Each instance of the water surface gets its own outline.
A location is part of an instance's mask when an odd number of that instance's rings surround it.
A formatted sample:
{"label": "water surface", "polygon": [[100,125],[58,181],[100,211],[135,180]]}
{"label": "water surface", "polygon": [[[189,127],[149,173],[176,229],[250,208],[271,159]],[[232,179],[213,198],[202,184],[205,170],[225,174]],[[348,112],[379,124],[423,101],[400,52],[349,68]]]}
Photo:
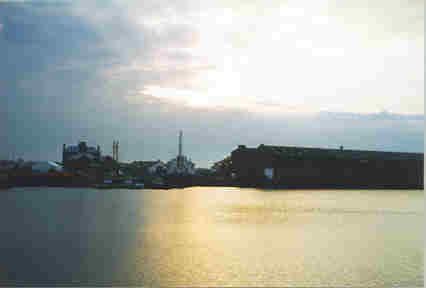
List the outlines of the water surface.
{"label": "water surface", "polygon": [[20,284],[45,285],[92,285],[219,286],[368,286],[372,287],[409,286],[423,286],[424,200],[424,191],[269,190],[229,188],[195,188],[169,190],[106,190],[51,188],[17,188],[0,192],[0,225],[1,229],[0,248],[0,282],[4,285]]}

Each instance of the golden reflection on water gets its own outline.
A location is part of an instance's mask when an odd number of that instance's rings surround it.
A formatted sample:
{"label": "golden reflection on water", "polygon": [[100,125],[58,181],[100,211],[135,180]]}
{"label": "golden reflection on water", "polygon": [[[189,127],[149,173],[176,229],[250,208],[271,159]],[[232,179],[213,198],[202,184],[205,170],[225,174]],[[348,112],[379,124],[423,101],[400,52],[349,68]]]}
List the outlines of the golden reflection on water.
{"label": "golden reflection on water", "polygon": [[135,266],[129,268],[134,281],[163,286],[378,286],[404,285],[413,286],[423,286],[423,191],[264,191],[252,189],[218,188],[204,188],[196,187],[191,189],[143,192],[143,209],[138,216],[144,218],[145,222],[136,233],[136,240],[128,260]]}
{"label": "golden reflection on water", "polygon": [[0,263],[7,271],[0,274],[0,281],[7,286],[16,286],[17,281],[44,286],[76,285],[91,286],[289,286],[414,287],[423,286],[424,276],[424,191],[395,191],[269,190],[194,187],[189,189],[163,190],[107,190],[51,188],[16,188],[1,194],[0,209],[5,217],[0,217],[0,226],[3,230],[0,250],[1,254]]}

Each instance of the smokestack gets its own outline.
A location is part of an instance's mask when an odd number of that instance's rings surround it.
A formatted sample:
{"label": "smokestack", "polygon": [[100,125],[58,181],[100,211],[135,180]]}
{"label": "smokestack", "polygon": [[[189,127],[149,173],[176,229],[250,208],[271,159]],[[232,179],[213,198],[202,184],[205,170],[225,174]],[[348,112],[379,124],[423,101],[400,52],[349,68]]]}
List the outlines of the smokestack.
{"label": "smokestack", "polygon": [[114,140],[113,143],[113,160],[118,161],[118,142]]}
{"label": "smokestack", "polygon": [[182,131],[180,131],[179,134],[179,157],[182,157]]}

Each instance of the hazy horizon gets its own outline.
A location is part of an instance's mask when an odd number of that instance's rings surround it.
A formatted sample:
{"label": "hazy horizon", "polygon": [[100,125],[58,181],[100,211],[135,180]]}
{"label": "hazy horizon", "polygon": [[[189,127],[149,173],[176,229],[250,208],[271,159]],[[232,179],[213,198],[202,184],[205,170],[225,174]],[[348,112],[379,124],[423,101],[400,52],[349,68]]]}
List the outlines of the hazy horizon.
{"label": "hazy horizon", "polygon": [[424,152],[424,1],[322,1],[214,1],[131,1],[105,0],[96,1],[0,1],[0,132],[4,141],[0,146],[0,158],[19,157],[30,160],[61,160],[62,144],[74,144],[83,139],[90,145],[100,145],[104,154],[112,154],[112,140],[120,140],[120,157],[122,161],[145,160],[169,160],[177,155],[178,130],[184,130],[184,154],[193,160],[198,167],[209,167],[226,156],[239,145],[256,146],[260,144],[336,148],[407,152]]}

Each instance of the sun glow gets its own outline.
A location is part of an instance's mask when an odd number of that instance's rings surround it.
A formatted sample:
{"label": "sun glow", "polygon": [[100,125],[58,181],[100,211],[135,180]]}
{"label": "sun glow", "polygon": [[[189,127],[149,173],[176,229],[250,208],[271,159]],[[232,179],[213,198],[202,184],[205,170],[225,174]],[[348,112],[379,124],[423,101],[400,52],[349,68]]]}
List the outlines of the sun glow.
{"label": "sun glow", "polygon": [[240,85],[239,74],[237,73],[226,71],[215,71],[217,70],[200,73],[193,82],[200,83],[200,89],[179,89],[170,87],[152,86],[148,86],[140,93],[151,95],[158,98],[184,104],[194,107],[208,106],[213,108],[216,107],[229,107],[238,106],[240,103],[234,101],[240,97]]}
{"label": "sun glow", "polygon": [[[363,34],[363,25],[355,29],[353,25],[343,26],[340,18],[327,14],[327,1],[319,1],[314,5],[308,1],[302,5],[296,1],[289,1],[286,5],[262,10],[261,6],[243,5],[237,9],[208,9],[197,15],[185,19],[185,23],[189,23],[198,30],[199,39],[184,51],[193,59],[197,59],[204,65],[211,68],[194,73],[189,85],[176,86],[172,83],[145,86],[142,92],[164,100],[177,102],[194,107],[227,107],[247,109],[257,112],[262,111],[288,111],[300,113],[327,110],[338,110],[344,112],[368,112],[384,109],[399,110],[399,95],[396,88],[386,95],[394,103],[383,105],[388,102],[380,97],[381,89],[388,86],[387,78],[382,78],[384,59],[397,59],[401,54],[408,55],[408,51],[388,47],[397,47],[390,42],[369,39],[368,33]],[[385,71],[392,77],[401,76],[396,69]],[[370,59],[368,70],[360,59]],[[405,88],[405,81],[399,81],[394,84]],[[371,93],[379,95],[372,102]],[[423,103],[422,97],[417,97],[415,101]],[[370,93],[358,92],[361,88]]]}
{"label": "sun glow", "polygon": [[[280,23],[281,11],[271,16],[267,22],[262,17],[262,22],[252,25],[259,20],[255,10],[246,9],[250,14],[237,13],[230,9],[226,9],[218,15],[216,11],[207,12],[199,17],[194,24],[198,28],[200,37],[199,42],[188,51],[193,57],[206,60],[205,64],[215,68],[206,71],[202,71],[192,79],[191,83],[200,89],[185,89],[163,86],[146,86],[142,92],[165,100],[183,103],[193,107],[207,106],[211,108],[220,107],[248,108],[252,110],[263,110],[268,107],[269,111],[278,106],[293,107],[288,110],[294,110],[299,105],[306,104],[304,97],[294,97],[293,92],[308,87],[299,81],[306,73],[301,66],[301,59],[306,56],[306,50],[293,48],[289,45],[289,41],[299,41],[294,39],[295,27],[293,23]],[[289,17],[296,17],[303,14],[299,9],[286,11]],[[305,105],[300,111],[310,110]],[[211,18],[218,20],[212,25]]]}

